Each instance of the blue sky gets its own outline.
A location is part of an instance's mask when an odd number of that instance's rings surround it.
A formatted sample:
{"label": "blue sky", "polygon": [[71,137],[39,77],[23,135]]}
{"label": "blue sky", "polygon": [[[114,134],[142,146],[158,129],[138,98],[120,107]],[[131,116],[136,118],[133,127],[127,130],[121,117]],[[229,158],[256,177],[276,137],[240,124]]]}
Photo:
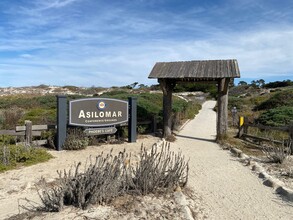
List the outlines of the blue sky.
{"label": "blue sky", "polygon": [[137,82],[145,84],[156,84],[156,80],[151,80],[147,78],[154,64],[159,61],[203,60],[208,59],[238,59],[242,80],[249,81],[262,78],[268,81],[293,79],[293,1],[289,0],[137,0],[110,0],[106,1],[96,0],[0,0],[0,87],[37,85],[41,84],[54,85],[97,86],[107,87],[112,86],[122,86]]}

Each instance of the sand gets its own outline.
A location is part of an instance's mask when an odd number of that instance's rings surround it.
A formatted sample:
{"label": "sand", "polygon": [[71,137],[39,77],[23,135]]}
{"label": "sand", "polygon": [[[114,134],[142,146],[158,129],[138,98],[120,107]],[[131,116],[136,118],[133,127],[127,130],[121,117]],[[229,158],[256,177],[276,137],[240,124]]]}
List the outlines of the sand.
{"label": "sand", "polygon": [[25,210],[19,210],[19,204],[26,204],[24,197],[35,202],[40,203],[39,197],[35,185],[43,178],[45,178],[47,182],[51,182],[58,178],[57,170],[67,170],[76,163],[81,162],[84,166],[89,156],[96,156],[101,152],[108,153],[113,147],[113,154],[116,155],[125,149],[133,154],[140,152],[142,142],[145,147],[150,147],[160,139],[152,136],[147,136],[142,139],[138,139],[136,143],[126,143],[117,145],[113,145],[91,146],[84,150],[76,151],[49,151],[55,157],[47,162],[27,167],[23,167],[16,170],[13,170],[0,174],[0,220],[22,212]]}

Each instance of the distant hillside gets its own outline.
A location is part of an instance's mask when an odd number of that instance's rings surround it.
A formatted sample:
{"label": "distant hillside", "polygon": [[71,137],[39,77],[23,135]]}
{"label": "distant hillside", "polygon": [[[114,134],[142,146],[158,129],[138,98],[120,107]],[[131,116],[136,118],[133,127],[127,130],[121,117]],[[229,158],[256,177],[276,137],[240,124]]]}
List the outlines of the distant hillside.
{"label": "distant hillside", "polygon": [[109,89],[97,87],[93,87],[85,88],[87,87],[66,86],[58,86],[38,85],[40,86],[19,87],[14,87],[0,88],[0,96],[19,95],[49,95],[63,94],[70,95],[87,95],[91,96],[95,94],[98,94],[104,91],[108,91]]}
{"label": "distant hillside", "polygon": [[[281,126],[293,123],[293,88],[290,83],[289,87],[279,83],[271,83],[273,88],[267,88],[270,86],[263,87],[261,88],[249,85],[242,85],[236,86],[230,89],[229,96],[229,109],[235,106],[238,110],[238,114],[242,116],[246,116],[250,122],[259,123],[264,125],[275,126]],[[275,85],[283,85],[280,87],[275,87]]]}

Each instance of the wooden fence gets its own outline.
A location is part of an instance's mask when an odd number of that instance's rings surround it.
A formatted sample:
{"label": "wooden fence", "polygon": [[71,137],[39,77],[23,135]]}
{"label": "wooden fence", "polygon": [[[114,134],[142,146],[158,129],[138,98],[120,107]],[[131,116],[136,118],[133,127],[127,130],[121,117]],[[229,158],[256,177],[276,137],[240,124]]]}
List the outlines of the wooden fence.
{"label": "wooden fence", "polygon": [[54,125],[32,125],[32,122],[30,121],[25,121],[25,125],[23,126],[16,126],[15,130],[0,130],[0,135],[20,136],[24,138],[21,139],[24,139],[24,142],[18,142],[15,144],[22,144],[29,145],[34,144],[39,145],[43,145],[47,144],[47,140],[39,140],[33,141],[33,137],[40,137],[42,133],[42,131],[46,131],[50,129],[54,129],[57,127]]}
{"label": "wooden fence", "polygon": [[240,117],[239,123],[240,121],[239,128],[238,137],[241,138],[250,138],[260,142],[267,141],[265,142],[270,142],[282,144],[284,142],[283,141],[271,139],[274,137],[268,138],[270,137],[260,137],[256,135],[249,134],[248,131],[249,127],[256,128],[262,131],[277,131],[281,132],[288,133],[288,137],[287,140],[284,140],[285,142],[291,140],[292,142],[293,138],[293,124],[292,124],[288,126],[278,127],[266,126],[259,124],[254,124],[246,122],[248,120],[246,120],[242,117]]}

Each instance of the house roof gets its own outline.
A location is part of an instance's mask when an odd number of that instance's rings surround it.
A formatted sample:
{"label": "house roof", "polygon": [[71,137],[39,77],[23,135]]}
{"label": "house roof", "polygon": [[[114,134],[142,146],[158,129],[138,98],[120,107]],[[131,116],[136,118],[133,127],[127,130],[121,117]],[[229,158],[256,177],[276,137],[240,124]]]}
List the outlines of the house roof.
{"label": "house roof", "polygon": [[166,78],[170,79],[187,80],[213,80],[223,78],[240,78],[240,73],[237,60],[235,58],[230,60],[210,60],[190,61],[168,62],[157,62],[149,75],[149,78],[155,78],[162,79]]}

